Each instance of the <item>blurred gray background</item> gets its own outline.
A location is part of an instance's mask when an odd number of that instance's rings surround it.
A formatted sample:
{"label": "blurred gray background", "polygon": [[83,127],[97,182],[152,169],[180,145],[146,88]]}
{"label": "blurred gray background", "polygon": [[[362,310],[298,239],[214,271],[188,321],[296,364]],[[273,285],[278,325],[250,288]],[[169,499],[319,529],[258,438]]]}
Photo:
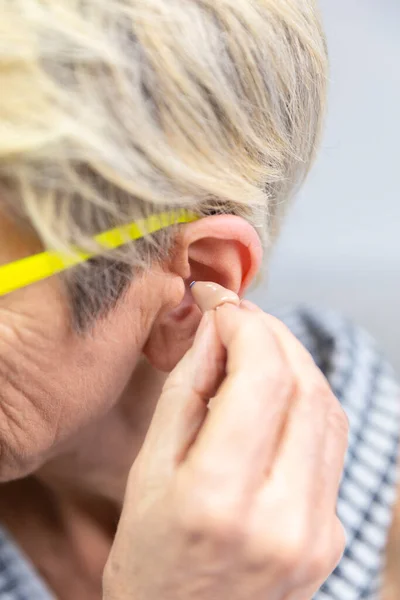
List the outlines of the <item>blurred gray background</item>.
{"label": "blurred gray background", "polygon": [[251,294],[252,299],[269,309],[301,302],[336,309],[366,328],[376,337],[400,373],[400,205],[399,196],[400,148],[400,0],[320,0],[329,44],[331,66],[329,110],[324,139],[318,162],[290,214],[273,257],[268,281]]}

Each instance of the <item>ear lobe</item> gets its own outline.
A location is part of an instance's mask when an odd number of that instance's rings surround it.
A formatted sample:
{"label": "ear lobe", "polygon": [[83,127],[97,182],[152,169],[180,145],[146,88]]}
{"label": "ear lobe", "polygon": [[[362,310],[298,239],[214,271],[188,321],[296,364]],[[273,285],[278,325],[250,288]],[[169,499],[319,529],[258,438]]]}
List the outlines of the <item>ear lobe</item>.
{"label": "ear lobe", "polygon": [[179,276],[180,281],[185,280],[185,292],[179,305],[165,313],[161,313],[154,323],[144,350],[145,355],[155,368],[167,372],[171,371],[191,346],[201,318],[200,310],[194,303],[189,287],[191,281],[214,281],[242,296],[259,269],[262,258],[262,250],[260,241],[255,229],[242,218],[229,215],[219,215],[205,218],[182,228],[182,235],[177,241],[175,251],[169,269]]}
{"label": "ear lobe", "polygon": [[199,308],[195,305],[190,290],[189,285],[187,282],[184,296],[180,304],[162,316],[158,317],[153,326],[143,351],[148,360],[153,367],[163,372],[171,372],[191,346],[202,316]]}

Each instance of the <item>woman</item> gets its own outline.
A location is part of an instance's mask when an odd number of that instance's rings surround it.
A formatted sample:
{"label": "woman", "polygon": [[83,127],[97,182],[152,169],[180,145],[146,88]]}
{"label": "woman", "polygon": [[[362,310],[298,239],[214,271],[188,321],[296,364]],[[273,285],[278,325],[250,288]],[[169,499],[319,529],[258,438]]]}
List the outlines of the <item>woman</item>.
{"label": "woman", "polygon": [[[240,299],[260,268],[263,250],[268,254],[287,204],[311,166],[324,112],[327,64],[324,40],[313,0],[84,0],[16,0],[0,4],[0,287],[0,445],[1,598],[123,599],[203,600],[207,598],[305,600],[313,597],[345,600],[372,597],[378,588],[393,488],[398,425],[397,392],[391,372],[368,338],[337,318],[303,311],[285,317],[309,353],[282,323]],[[347,548],[335,507],[347,443],[347,419],[330,386],[349,415],[350,447],[339,494],[338,513],[348,533]],[[345,551],[341,564],[325,583]]]}

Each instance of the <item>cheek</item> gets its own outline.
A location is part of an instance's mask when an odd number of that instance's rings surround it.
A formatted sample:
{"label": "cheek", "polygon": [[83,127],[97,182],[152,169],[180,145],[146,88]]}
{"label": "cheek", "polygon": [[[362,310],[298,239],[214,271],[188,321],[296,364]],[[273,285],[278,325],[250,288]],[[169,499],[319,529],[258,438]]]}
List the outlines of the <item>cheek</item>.
{"label": "cheek", "polygon": [[84,337],[78,340],[74,339],[60,348],[51,367],[45,384],[52,398],[56,398],[62,414],[63,424],[58,437],[64,437],[97,416],[101,416],[115,404],[129,381],[140,354],[140,347],[135,341],[128,338],[116,340],[114,336],[115,332],[114,328],[110,326],[107,337],[103,334]]}
{"label": "cheek", "polygon": [[0,482],[25,475],[34,470],[55,453],[58,445],[91,420],[106,413],[118,400],[130,378],[140,355],[142,343],[140,323],[135,324],[135,318],[127,319],[126,311],[121,314],[119,308],[105,321],[99,322],[93,331],[81,337],[69,329],[67,315],[62,313],[59,301],[52,311],[48,304],[45,311],[39,304],[32,312],[33,304],[29,303],[29,312],[4,310],[0,305]]}

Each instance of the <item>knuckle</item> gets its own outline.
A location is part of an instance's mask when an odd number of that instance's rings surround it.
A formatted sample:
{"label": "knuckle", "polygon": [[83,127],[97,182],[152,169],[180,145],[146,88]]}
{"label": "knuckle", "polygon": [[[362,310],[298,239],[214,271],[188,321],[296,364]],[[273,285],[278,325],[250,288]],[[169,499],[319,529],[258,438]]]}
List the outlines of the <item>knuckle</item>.
{"label": "knuckle", "polygon": [[302,576],[305,581],[310,582],[317,581],[326,577],[327,577],[332,570],[331,566],[330,553],[325,552],[322,548],[310,554],[306,564],[302,571]]}
{"label": "knuckle", "polygon": [[337,400],[331,408],[328,415],[328,423],[331,430],[339,437],[347,439],[349,434],[349,420],[344,410],[341,406]]}
{"label": "knuckle", "polygon": [[186,511],[186,518],[184,518],[184,530],[190,537],[200,539],[205,539],[218,544],[230,544],[238,541],[241,537],[241,528],[238,523],[238,517],[231,509],[226,507],[222,504],[213,502],[209,499],[205,500],[203,499],[195,504],[197,505]]}
{"label": "knuckle", "polygon": [[[290,529],[282,541],[279,550],[275,555],[279,565],[281,575],[296,585],[308,585],[327,578],[337,564],[333,565],[332,558],[332,545],[334,541],[331,536],[326,542],[322,543],[317,542],[315,532],[311,527],[311,524],[307,525],[307,518],[298,515],[295,522],[292,522]],[[341,541],[344,538],[337,538]]]}
{"label": "knuckle", "polygon": [[335,433],[341,437],[347,437],[349,433],[349,420],[347,415],[342,406],[334,394],[325,378],[321,374],[321,377],[317,376],[309,379],[307,386],[304,392],[310,408],[314,406],[317,400],[319,404],[323,404],[327,413],[328,427]]}
{"label": "knuckle", "polygon": [[277,572],[282,577],[286,579],[294,579],[304,561],[304,553],[306,544],[304,540],[291,534],[283,536],[278,532],[271,536],[271,532],[266,532],[264,536],[260,531],[246,538],[246,562],[249,569],[254,572],[264,570],[267,565],[274,564]]}
{"label": "knuckle", "polygon": [[301,570],[304,560],[304,547],[288,546],[290,547],[285,547],[281,553],[280,564],[283,575],[289,579],[295,579],[297,575]]}
{"label": "knuckle", "polygon": [[346,545],[346,536],[344,528],[341,522],[336,517],[336,522],[333,531],[333,535],[329,535],[325,540],[320,543],[309,553],[309,557],[302,572],[302,577],[307,581],[315,581],[327,578],[334,570],[339,563],[343,555]]}
{"label": "knuckle", "polygon": [[279,548],[277,554],[283,573],[289,577],[293,577],[302,569],[308,549],[308,536],[303,524],[295,530],[292,530],[279,545]]}
{"label": "knuckle", "polygon": [[247,546],[246,550],[247,562],[248,567],[252,572],[261,571],[265,569],[266,565],[270,564],[271,558],[274,558],[271,555],[271,549],[260,534],[253,538]]}
{"label": "knuckle", "polygon": [[321,402],[321,401],[329,403],[332,395],[332,392],[327,382],[321,373],[317,373],[312,376],[310,376],[307,385],[305,392],[310,401],[314,402],[316,401]]}
{"label": "knuckle", "polygon": [[225,510],[221,507],[213,508],[203,512],[202,521],[205,530],[208,534],[216,543],[227,544],[239,543],[242,538],[242,529],[238,524],[238,520],[234,513]]}
{"label": "knuckle", "polygon": [[201,486],[197,485],[185,490],[180,496],[175,506],[179,507],[177,518],[180,528],[187,537],[194,541],[205,541],[215,545],[237,543],[244,535],[244,528],[240,507],[225,494],[221,493],[220,489],[211,490]]}

